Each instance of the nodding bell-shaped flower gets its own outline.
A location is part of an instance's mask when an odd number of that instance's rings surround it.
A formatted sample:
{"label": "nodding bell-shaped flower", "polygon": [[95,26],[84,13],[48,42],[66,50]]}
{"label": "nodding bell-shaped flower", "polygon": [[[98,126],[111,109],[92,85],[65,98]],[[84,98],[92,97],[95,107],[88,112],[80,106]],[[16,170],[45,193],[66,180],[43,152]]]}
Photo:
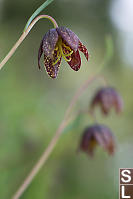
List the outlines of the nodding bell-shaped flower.
{"label": "nodding bell-shaped flower", "polygon": [[100,106],[102,111],[104,115],[106,115],[110,112],[111,108],[114,108],[116,112],[117,113],[118,113],[122,112],[123,108],[123,101],[121,97],[117,91],[113,88],[109,87],[104,87],[106,88],[102,88],[97,91],[93,99],[92,98],[91,107],[91,111],[93,111],[95,107],[99,105]]}
{"label": "nodding bell-shaped flower", "polygon": [[110,129],[107,127],[103,125],[97,124],[91,126],[86,128],[83,134],[80,145],[80,149],[85,152],[91,156],[93,156],[94,152],[94,150],[98,144],[99,145],[101,146],[110,154],[108,155],[113,155],[115,147],[115,142],[114,137]]}
{"label": "nodding bell-shaped flower", "polygon": [[87,50],[86,48],[81,42],[76,34],[69,29],[65,27],[56,27],[58,28],[51,29],[45,34],[41,42],[38,54],[38,65],[40,70],[40,59],[43,53],[44,55],[44,63],[46,70],[48,74],[51,78],[56,78],[59,70],[59,65],[60,67],[62,57],[64,58],[73,70],[78,71],[80,68],[81,64],[81,60],[79,52],[79,50],[84,53],[85,56],[87,60],[89,59],[89,55]]}

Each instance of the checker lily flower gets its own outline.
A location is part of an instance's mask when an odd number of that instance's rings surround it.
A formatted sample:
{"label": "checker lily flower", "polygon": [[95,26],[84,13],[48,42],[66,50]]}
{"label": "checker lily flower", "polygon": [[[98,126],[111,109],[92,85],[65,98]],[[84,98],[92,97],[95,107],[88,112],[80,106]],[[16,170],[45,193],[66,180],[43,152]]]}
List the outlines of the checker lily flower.
{"label": "checker lily flower", "polygon": [[81,141],[80,145],[80,149],[86,153],[91,156],[93,156],[94,152],[94,150],[98,144],[99,145],[101,146],[110,154],[108,155],[113,155],[115,148],[115,140],[113,135],[111,131],[107,126],[99,124],[95,124],[93,125],[88,127],[84,130]]}
{"label": "checker lily flower", "polygon": [[79,50],[84,53],[85,56],[88,61],[89,57],[89,54],[86,48],[79,39],[77,35],[69,29],[65,27],[56,27],[58,28],[51,29],[45,34],[41,42],[40,47],[38,53],[38,65],[39,69],[41,68],[40,64],[40,60],[43,53],[44,55],[44,63],[46,70],[48,74],[51,78],[56,78],[58,73],[62,58],[62,56],[65,60],[73,70],[78,71],[80,68],[81,64],[81,60],[79,52]]}
{"label": "checker lily flower", "polygon": [[92,98],[91,107],[91,111],[93,112],[95,107],[98,106],[100,106],[101,110],[104,115],[108,115],[111,109],[114,108],[116,112],[117,113],[121,113],[123,109],[123,101],[121,96],[120,95],[114,88],[110,87],[104,87],[106,88],[102,88],[97,91],[93,99]]}

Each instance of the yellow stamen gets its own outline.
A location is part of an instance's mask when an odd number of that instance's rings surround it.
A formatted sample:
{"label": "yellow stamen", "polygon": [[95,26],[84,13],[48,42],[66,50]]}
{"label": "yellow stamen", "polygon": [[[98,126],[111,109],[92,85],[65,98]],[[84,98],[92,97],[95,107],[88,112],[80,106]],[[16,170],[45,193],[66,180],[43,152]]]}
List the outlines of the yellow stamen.
{"label": "yellow stamen", "polygon": [[[71,56],[73,54],[73,50],[68,46],[64,43],[62,41],[62,46],[66,48],[66,49],[70,51],[71,52],[67,54],[63,53],[65,55],[62,57],[66,56],[64,57]],[[71,59],[67,59],[67,61],[71,61]],[[64,59],[66,60],[65,57]]]}
{"label": "yellow stamen", "polygon": [[71,61],[71,58],[69,59],[68,60],[63,52],[62,47],[63,46],[59,45],[59,49],[61,53],[61,54],[65,60],[66,61],[68,62]]}
{"label": "yellow stamen", "polygon": [[57,55],[58,58],[57,59],[53,64],[53,66],[57,64],[61,57],[61,54],[58,50]]}
{"label": "yellow stamen", "polygon": [[71,48],[70,47],[65,45],[66,44],[62,42],[62,46],[69,50],[70,52],[71,50]]}
{"label": "yellow stamen", "polygon": [[[73,50],[68,46],[63,43],[61,38],[60,37],[56,46],[55,49],[57,52],[57,58],[58,56],[57,60],[53,63],[53,66],[57,64],[61,57],[62,56],[65,60],[66,61],[68,62],[71,61],[71,57],[68,59],[67,57],[71,56],[73,52]],[[71,52],[67,54],[66,55],[63,51],[62,46],[68,50]]]}
{"label": "yellow stamen", "polygon": [[71,60],[71,58],[67,59],[63,53],[63,59],[64,57],[65,61],[70,62]]}
{"label": "yellow stamen", "polygon": [[73,54],[73,50],[68,54],[63,54],[67,57],[68,56],[71,56]]}
{"label": "yellow stamen", "polygon": [[58,46],[56,46],[54,50],[58,51]]}

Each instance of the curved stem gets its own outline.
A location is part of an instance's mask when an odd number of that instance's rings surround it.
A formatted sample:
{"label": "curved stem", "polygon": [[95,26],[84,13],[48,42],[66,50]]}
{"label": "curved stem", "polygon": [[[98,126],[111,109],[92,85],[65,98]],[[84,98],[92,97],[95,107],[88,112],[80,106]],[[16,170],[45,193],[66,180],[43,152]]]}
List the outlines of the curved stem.
{"label": "curved stem", "polygon": [[87,88],[90,83],[97,79],[103,80],[102,81],[105,87],[107,84],[107,82],[105,78],[103,77],[105,76],[99,75],[95,75],[93,76],[88,78],[88,80],[86,80],[86,82],[78,89],[76,93],[72,99],[70,104],[65,114],[65,118],[68,118],[71,111],[74,106],[74,105],[78,99]]}
{"label": "curved stem", "polygon": [[25,26],[24,31],[26,30],[36,16],[45,8],[51,3],[54,1],[52,0],[48,0],[44,2],[32,15],[27,22]]}
{"label": "curved stem", "polygon": [[57,29],[58,25],[54,18],[48,15],[39,15],[39,16],[35,18],[25,31],[26,33],[28,31],[29,32],[36,23],[38,21],[41,19],[46,18],[44,19],[49,19],[53,24],[55,29],[56,27]]}
{"label": "curved stem", "polygon": [[15,194],[12,198],[13,199],[19,199],[20,197],[28,187],[31,182],[32,182],[33,178],[34,178],[45,163],[52,152],[58,141],[63,131],[67,125],[71,120],[70,115],[74,106],[78,100],[79,98],[91,83],[97,79],[101,79],[104,83],[104,84],[106,83],[102,76],[91,76],[93,77],[89,77],[84,83],[77,91],[71,101],[65,113],[64,118],[58,128],[54,136],[48,146],[44,151],[42,155],[29,174],[26,178],[23,183],[19,188]]}
{"label": "curved stem", "polygon": [[60,136],[60,135],[67,124],[68,123],[64,120],[63,120],[56,132],[55,135],[51,141],[47,148],[42,155],[36,164],[27,177],[24,182],[20,187],[13,197],[12,199],[19,199],[20,197],[27,188],[32,181],[33,179],[39,171],[40,169],[44,164],[48,158],[57,142]]}
{"label": "curved stem", "polygon": [[15,52],[16,50],[26,37],[35,24],[41,19],[44,18],[49,19],[54,25],[54,27],[58,27],[57,23],[56,22],[51,16],[45,15],[41,15],[37,17],[36,17],[29,26],[23,33],[15,44],[6,56],[2,61],[0,64],[0,69],[2,69],[2,68],[6,63],[12,56]]}
{"label": "curved stem", "polygon": [[2,68],[12,56],[16,50],[23,41],[27,35],[28,33],[29,32],[24,32],[20,37],[19,39],[12,48],[6,56],[2,61],[0,64],[0,71]]}
{"label": "curved stem", "polygon": [[103,61],[98,69],[97,74],[99,74],[107,65],[111,59],[113,55],[114,51],[114,46],[113,41],[111,35],[106,35],[105,40],[105,46],[106,48],[104,57]]}

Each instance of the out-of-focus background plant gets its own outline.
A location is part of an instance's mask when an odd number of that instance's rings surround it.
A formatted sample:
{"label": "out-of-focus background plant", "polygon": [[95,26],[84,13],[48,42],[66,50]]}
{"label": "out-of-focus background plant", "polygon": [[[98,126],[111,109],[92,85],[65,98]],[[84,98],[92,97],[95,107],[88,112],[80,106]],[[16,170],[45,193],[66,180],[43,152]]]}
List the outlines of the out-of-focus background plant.
{"label": "out-of-focus background plant", "polygon": [[[97,117],[100,122],[105,124],[110,127],[117,137],[117,150],[114,157],[108,157],[106,153],[102,150],[98,148],[93,159],[89,159],[85,154],[79,153],[78,156],[76,152],[79,143],[81,134],[85,126],[93,123],[92,119],[87,115],[80,119],[78,123],[71,128],[65,131],[45,167],[38,174],[22,197],[26,199],[30,198],[35,199],[45,198],[50,199],[54,198],[73,199],[91,198],[96,199],[103,198],[118,198],[118,167],[132,167],[133,163],[133,146],[132,142],[133,138],[132,132],[133,102],[132,88],[133,82],[133,60],[132,53],[133,43],[132,30],[133,16],[132,14],[133,4],[131,0],[86,0],[82,1],[78,0],[57,0],[44,10],[43,14],[49,14],[55,18],[60,26],[66,26],[76,33],[86,46],[91,54],[91,58],[89,64],[82,58],[82,65],[79,72],[72,71],[65,61],[61,64],[60,72],[56,80],[52,80],[47,76],[45,71],[40,72],[37,67],[37,55],[40,41],[42,37],[52,26],[46,19],[39,22],[14,55],[0,73],[0,198],[7,199],[11,197],[40,156],[42,152],[49,142],[63,117],[68,104],[76,90],[88,76],[95,72],[98,68],[103,59],[105,51],[105,37],[107,33],[111,34],[115,45],[114,55],[108,67],[104,70],[104,74],[108,80],[109,84],[116,87],[124,98],[124,114],[118,118],[113,111],[108,118],[103,118],[97,110]],[[0,58],[2,59],[16,41],[21,33],[28,18],[38,6],[42,4],[42,0],[34,1],[0,0]],[[93,93],[99,86],[100,82],[94,82],[88,89],[76,106],[77,110],[86,109]]]}

